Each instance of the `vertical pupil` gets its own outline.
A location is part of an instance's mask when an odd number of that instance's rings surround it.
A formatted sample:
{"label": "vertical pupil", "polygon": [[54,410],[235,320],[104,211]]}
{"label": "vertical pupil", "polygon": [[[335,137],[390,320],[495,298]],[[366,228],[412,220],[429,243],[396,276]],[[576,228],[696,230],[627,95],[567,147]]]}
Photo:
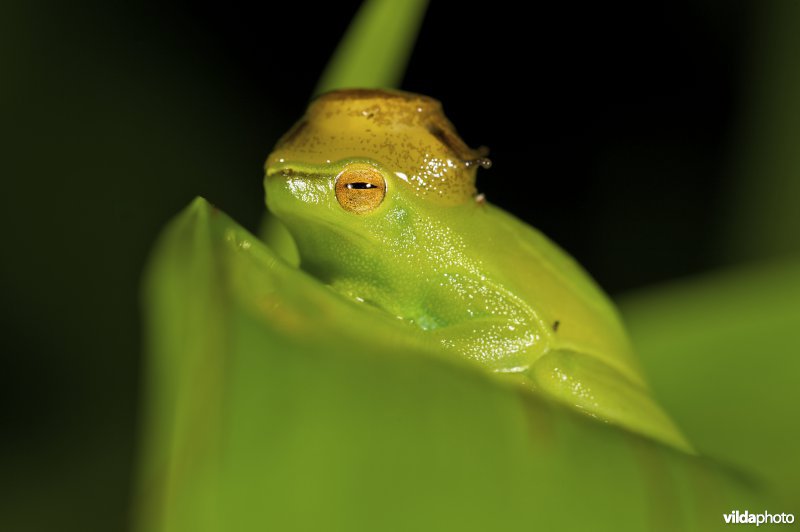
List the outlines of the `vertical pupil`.
{"label": "vertical pupil", "polygon": [[349,189],[369,189],[376,188],[376,185],[372,184],[373,183],[359,182],[352,182],[354,183],[349,183],[345,186]]}

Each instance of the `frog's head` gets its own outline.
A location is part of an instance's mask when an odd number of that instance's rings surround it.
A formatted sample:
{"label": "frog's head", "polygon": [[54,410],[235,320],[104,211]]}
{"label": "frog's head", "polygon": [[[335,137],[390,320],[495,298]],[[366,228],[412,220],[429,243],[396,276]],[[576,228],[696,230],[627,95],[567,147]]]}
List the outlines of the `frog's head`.
{"label": "frog's head", "polygon": [[297,241],[303,259],[317,252],[322,244],[351,247],[359,242],[357,253],[363,255],[376,239],[383,241],[404,231],[408,235],[410,222],[425,217],[440,217],[443,211],[474,203],[476,168],[489,165],[485,149],[473,150],[462,141],[434,98],[405,92],[378,90],[340,90],[321,95],[311,103],[305,115],[279,142],[267,160],[265,185],[268,208],[284,222]]}

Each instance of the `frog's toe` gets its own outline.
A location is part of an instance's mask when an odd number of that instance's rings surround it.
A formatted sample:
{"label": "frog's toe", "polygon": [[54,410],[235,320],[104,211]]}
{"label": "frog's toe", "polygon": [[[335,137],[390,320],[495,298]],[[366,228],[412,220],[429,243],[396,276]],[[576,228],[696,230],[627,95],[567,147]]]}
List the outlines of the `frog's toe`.
{"label": "frog's toe", "polygon": [[687,452],[694,453],[692,447],[668,415],[655,400],[648,389],[632,381],[621,373],[591,355],[568,350],[551,350],[540,357],[528,371],[529,377],[537,390],[594,417],[649,437]]}

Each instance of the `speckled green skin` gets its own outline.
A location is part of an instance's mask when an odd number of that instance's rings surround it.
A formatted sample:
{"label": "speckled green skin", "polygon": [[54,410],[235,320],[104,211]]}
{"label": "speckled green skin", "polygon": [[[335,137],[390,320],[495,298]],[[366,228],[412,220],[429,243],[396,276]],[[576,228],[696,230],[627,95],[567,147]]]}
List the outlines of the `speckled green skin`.
{"label": "speckled green skin", "polygon": [[[266,194],[268,208],[287,226],[297,245],[303,269],[354,302],[372,305],[408,323],[409,330],[494,372],[507,374],[530,388],[598,418],[627,427],[683,449],[691,449],[672,422],[650,396],[617,313],[608,299],[577,263],[542,234],[474,194],[475,170],[481,153],[465,147],[435,100],[407,93],[371,91],[341,91],[314,101],[306,116],[281,141],[267,161]],[[384,175],[387,196],[376,209],[363,215],[347,212],[337,201],[334,191],[335,177],[351,162],[371,164]]]}

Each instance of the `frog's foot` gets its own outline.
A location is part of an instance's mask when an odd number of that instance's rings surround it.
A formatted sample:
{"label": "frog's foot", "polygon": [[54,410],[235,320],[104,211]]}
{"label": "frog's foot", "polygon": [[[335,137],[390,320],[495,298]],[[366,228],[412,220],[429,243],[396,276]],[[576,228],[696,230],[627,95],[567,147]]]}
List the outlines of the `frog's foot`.
{"label": "frog's foot", "polygon": [[690,453],[694,450],[671,419],[655,400],[648,389],[632,381],[624,375],[591,355],[567,350],[550,350],[540,357],[527,371],[528,376],[537,390],[600,420],[620,426]]}

